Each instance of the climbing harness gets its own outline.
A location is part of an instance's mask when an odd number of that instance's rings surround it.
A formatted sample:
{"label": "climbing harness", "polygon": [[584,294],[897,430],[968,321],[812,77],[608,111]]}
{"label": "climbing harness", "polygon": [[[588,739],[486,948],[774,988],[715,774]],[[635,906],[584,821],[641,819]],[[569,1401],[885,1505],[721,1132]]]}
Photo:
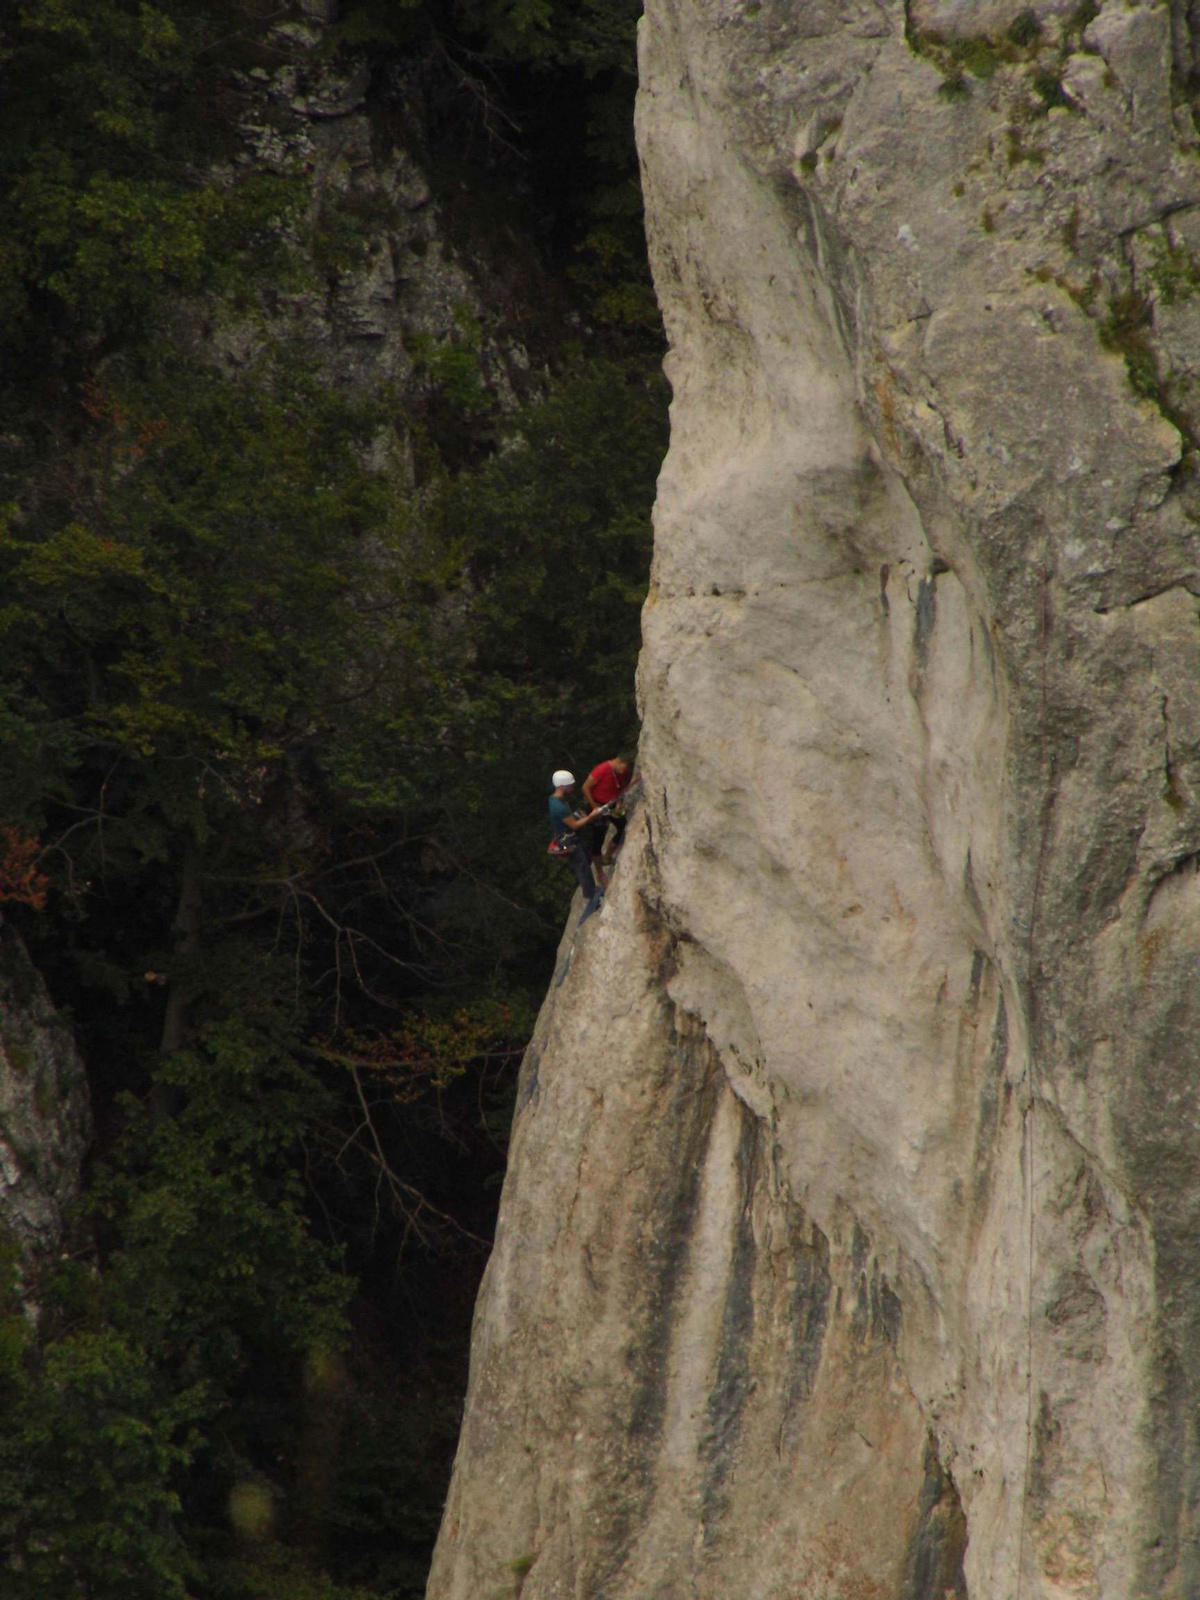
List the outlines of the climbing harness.
{"label": "climbing harness", "polygon": [[[551,837],[547,847],[547,853],[553,859],[561,860],[570,858],[578,847],[578,836],[572,832]],[[607,820],[613,812],[613,802],[597,809],[594,821]]]}

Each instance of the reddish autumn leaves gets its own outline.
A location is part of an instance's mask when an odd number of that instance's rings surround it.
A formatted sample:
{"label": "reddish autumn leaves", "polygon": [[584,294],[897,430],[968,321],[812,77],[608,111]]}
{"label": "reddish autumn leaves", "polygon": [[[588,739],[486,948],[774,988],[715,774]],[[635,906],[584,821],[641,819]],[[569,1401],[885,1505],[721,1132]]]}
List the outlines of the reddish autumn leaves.
{"label": "reddish autumn leaves", "polygon": [[37,838],[23,834],[15,826],[0,827],[0,903],[24,904],[40,911],[44,908],[49,880],[37,867],[44,850]]}

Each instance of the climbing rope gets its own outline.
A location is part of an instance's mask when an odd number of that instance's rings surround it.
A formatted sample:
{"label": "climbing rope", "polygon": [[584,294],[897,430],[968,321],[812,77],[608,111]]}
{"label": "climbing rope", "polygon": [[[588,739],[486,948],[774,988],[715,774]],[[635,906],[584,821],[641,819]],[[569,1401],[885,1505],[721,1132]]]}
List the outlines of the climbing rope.
{"label": "climbing rope", "polygon": [[1034,1217],[1034,1131],[1033,1068],[1031,1055],[1030,1066],[1030,1098],[1024,1114],[1025,1126],[1023,1142],[1027,1160],[1026,1197],[1028,1217],[1027,1258],[1026,1377],[1027,1396],[1025,1441],[1020,1520],[1017,1555],[1016,1600],[1022,1597],[1029,1489],[1032,1462],[1033,1416],[1033,1301],[1035,1236]]}
{"label": "climbing rope", "polygon": [[1048,706],[1048,640],[1050,623],[1049,588],[1052,576],[1047,550],[1043,563],[1039,633],[1040,655],[1040,770],[1046,774],[1049,786],[1042,813],[1037,860],[1031,898],[1026,954],[1026,982],[1028,998],[1028,1098],[1024,1113],[1023,1146],[1026,1162],[1027,1249],[1026,1318],[1026,1426],[1018,1544],[1015,1600],[1022,1600],[1034,1423],[1034,1325],[1033,1298],[1035,1274],[1035,1138],[1037,1093],[1035,956],[1036,952],[1036,932],[1049,827],[1055,798],[1055,761],[1046,759]]}

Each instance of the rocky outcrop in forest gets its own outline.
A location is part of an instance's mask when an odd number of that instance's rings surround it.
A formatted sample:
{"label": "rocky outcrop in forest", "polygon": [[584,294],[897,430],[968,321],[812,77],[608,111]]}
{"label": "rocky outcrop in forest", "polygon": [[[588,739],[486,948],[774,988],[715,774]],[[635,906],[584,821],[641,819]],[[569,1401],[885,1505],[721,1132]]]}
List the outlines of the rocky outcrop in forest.
{"label": "rocky outcrop in forest", "polygon": [[0,1215],[5,1235],[15,1247],[18,1262],[27,1270],[62,1240],[66,1212],[79,1190],[80,1169],[91,1128],[86,1079],[68,1026],[55,1011],[19,937],[11,929],[0,929]]}
{"label": "rocky outcrop in forest", "polygon": [[525,1069],[496,1246],[477,1313],[470,1394],[429,1600],[855,1597],[1186,1597],[1200,1590],[1200,1251],[1197,958],[1200,941],[1200,482],[1196,479],[1200,340],[1200,149],[1191,97],[1200,38],[1183,3],[649,0],[641,36],[640,128],[652,255],[671,345],[672,443],[661,479],[640,676],[645,796],[605,909],[579,932],[548,999]]}
{"label": "rocky outcrop in forest", "polygon": [[330,35],[338,9],[324,0],[311,0],[269,30],[260,64],[230,73],[231,116],[239,143],[227,173],[231,181],[248,173],[299,183],[302,200],[292,220],[292,243],[309,268],[274,286],[260,285],[260,299],[240,316],[223,306],[215,322],[193,329],[200,355],[236,369],[257,359],[273,343],[288,341],[318,362],[328,382],[343,392],[378,392],[385,384],[414,406],[438,379],[436,350],[456,344],[479,365],[478,381],[511,409],[515,402],[513,382],[529,372],[531,358],[519,332],[531,316],[527,300],[534,292],[546,293],[542,265],[529,242],[512,229],[498,241],[466,240],[448,217],[455,195],[435,195],[426,168],[431,165],[427,61],[373,67],[366,55],[338,55]]}

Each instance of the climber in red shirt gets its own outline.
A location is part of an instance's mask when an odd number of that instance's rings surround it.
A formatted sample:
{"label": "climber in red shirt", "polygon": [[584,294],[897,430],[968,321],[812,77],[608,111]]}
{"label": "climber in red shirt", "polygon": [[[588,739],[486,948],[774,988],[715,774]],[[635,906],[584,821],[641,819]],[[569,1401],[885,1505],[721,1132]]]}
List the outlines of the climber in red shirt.
{"label": "climber in red shirt", "polygon": [[[626,793],[633,779],[634,772],[632,752],[624,751],[610,760],[602,762],[592,769],[582,787],[585,801],[589,808],[614,804]],[[594,830],[593,856],[600,856],[609,821],[613,826],[615,834],[609,854],[610,860],[622,841],[626,824],[626,817],[610,815],[599,819],[593,826]]]}

